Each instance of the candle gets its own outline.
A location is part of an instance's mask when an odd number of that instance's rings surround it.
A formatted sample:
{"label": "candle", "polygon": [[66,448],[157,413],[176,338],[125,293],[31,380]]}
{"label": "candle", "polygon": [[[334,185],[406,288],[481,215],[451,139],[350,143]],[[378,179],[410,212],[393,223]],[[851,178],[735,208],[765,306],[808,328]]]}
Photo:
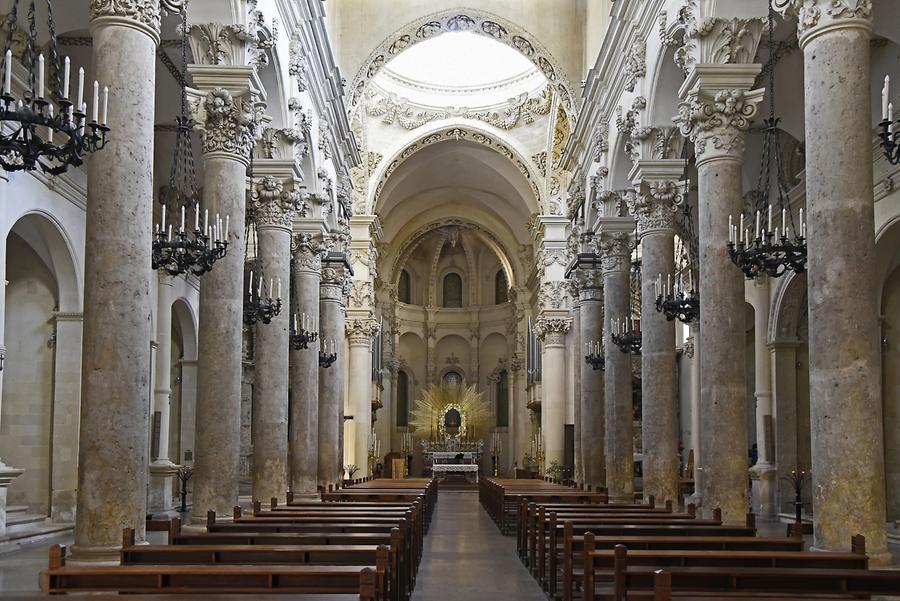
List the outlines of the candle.
{"label": "candle", "polygon": [[293,316],[293,322],[294,332],[299,332],[297,325],[297,316],[295,313]]}
{"label": "candle", "polygon": [[782,208],[781,230],[783,231],[785,230],[786,222],[786,208]]}
{"label": "candle", "polygon": [[772,228],[772,206],[770,203],[768,206],[768,216],[767,227],[766,229],[771,232]]}
{"label": "candle", "polygon": [[45,78],[45,59],[42,53],[38,58],[38,75],[37,79],[38,89],[38,98],[44,98]]}
{"label": "candle", "polygon": [[166,211],[166,205],[164,204],[162,205],[161,214],[161,229],[164,230],[166,229],[165,221]]}
{"label": "candle", "polygon": [[99,84],[95,79],[93,86],[93,97],[92,122],[98,122],[99,104]]}
{"label": "candle", "polygon": [[743,213],[741,213],[740,218],[740,227],[741,233],[743,233],[744,227],[744,217]]}
{"label": "candle", "polygon": [[274,280],[275,279],[271,278],[270,279],[268,290],[268,297],[269,299],[273,298],[273,286]]}
{"label": "candle", "polygon": [[253,272],[251,269],[249,276],[249,292],[252,297],[253,287]]}
{"label": "candle", "polygon": [[281,281],[280,276],[277,280],[277,298],[281,299]]}
{"label": "candle", "polygon": [[195,227],[194,229],[198,231],[200,230],[199,223],[199,203],[195,205]]}
{"label": "candle", "polygon": [[185,208],[183,205],[181,208],[181,224],[180,231],[183,232],[185,231]]}
{"label": "candle", "polygon": [[799,211],[800,231],[800,235],[801,237],[805,237],[804,217],[804,211],[802,207]]}
{"label": "candle", "polygon": [[5,56],[5,68],[4,91],[4,95],[10,95],[11,91],[11,81],[12,59],[12,51],[8,49]]}
{"label": "candle", "polygon": [[168,232],[168,241],[171,242],[172,238],[172,227],[173,226],[169,225]]}
{"label": "candle", "polygon": [[729,242],[733,243],[733,216],[730,214],[728,218],[728,232]]}
{"label": "candle", "polygon": [[224,236],[223,240],[227,242],[228,238],[229,228],[230,215],[226,215],[225,227],[224,232]]}
{"label": "candle", "polygon": [[64,67],[63,98],[68,100],[69,96],[70,82],[70,76],[71,66],[70,59],[67,55],[64,60]]}
{"label": "candle", "polygon": [[887,74],[884,79],[884,86],[882,92],[882,116],[883,120],[888,120],[888,109],[890,101],[890,78]]}
{"label": "candle", "polygon": [[76,106],[78,111],[81,111],[84,103],[84,82],[85,72],[82,66],[79,70],[78,97],[78,101]]}
{"label": "candle", "polygon": [[101,125],[107,125],[108,114],[109,86],[104,86],[103,93],[102,116]]}
{"label": "candle", "polygon": [[760,234],[760,212],[761,211],[757,210],[756,215],[756,223],[755,234],[755,238],[759,238]]}
{"label": "candle", "polygon": [[[52,126],[48,126],[48,142],[52,144],[53,142],[54,131]],[[54,112],[54,108],[53,104],[49,104],[48,107],[49,117],[52,122]]]}

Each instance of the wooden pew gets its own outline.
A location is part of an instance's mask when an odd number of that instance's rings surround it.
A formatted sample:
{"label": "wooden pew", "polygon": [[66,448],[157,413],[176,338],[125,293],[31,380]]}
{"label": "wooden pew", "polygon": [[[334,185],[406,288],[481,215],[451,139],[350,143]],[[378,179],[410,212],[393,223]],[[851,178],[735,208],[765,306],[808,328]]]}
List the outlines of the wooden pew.
{"label": "wooden pew", "polygon": [[66,548],[61,545],[53,545],[50,550],[50,566],[40,574],[41,589],[44,594],[56,594],[82,592],[152,593],[161,594],[208,594],[339,593],[358,593],[360,601],[381,601],[385,599],[386,584],[384,577],[368,566],[264,565],[260,566],[208,565],[147,566],[65,566]]}

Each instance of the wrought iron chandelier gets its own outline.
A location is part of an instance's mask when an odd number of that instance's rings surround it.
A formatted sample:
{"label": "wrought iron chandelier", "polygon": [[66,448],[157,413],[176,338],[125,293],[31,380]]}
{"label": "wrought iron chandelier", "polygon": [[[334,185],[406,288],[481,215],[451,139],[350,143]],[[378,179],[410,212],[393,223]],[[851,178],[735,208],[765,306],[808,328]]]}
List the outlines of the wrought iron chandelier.
{"label": "wrought iron chandelier", "polygon": [[882,141],[882,147],[886,158],[891,165],[895,165],[900,164],[900,119],[894,120],[893,104],[890,100],[890,76],[885,76],[884,85],[882,92],[882,120],[879,126],[881,130],[879,136]]}
{"label": "wrought iron chandelier", "polygon": [[4,73],[3,92],[0,96],[0,165],[6,172],[41,169],[44,173],[56,175],[83,164],[84,155],[100,150],[106,146],[108,129],[107,124],[109,89],[104,86],[102,92],[98,81],[93,82],[93,100],[90,120],[88,121],[88,104],[84,101],[85,73],[83,67],[78,70],[77,101],[73,102],[70,96],[71,64],[69,57],[65,57],[61,77],[57,39],[52,12],[52,0],[47,0],[47,22],[49,33],[49,61],[42,54],[36,55],[37,33],[35,0],[30,0],[28,7],[28,31],[24,32],[25,46],[21,62],[29,74],[22,97],[17,99],[12,87],[13,54],[12,47],[18,27],[18,11],[21,0],[14,0],[8,19],[5,51],[0,59],[0,70]]}
{"label": "wrought iron chandelier", "polygon": [[[152,268],[163,270],[171,276],[177,276],[190,272],[199,277],[210,271],[215,263],[227,254],[230,215],[225,217],[224,226],[218,213],[210,226],[208,211],[204,211],[203,228],[200,221],[199,200],[191,141],[193,121],[188,115],[186,86],[187,68],[187,42],[188,28],[186,11],[182,13],[181,68],[181,113],[176,119],[176,140],[168,187],[160,193],[161,219],[155,230],[152,245]],[[181,215],[180,228],[173,229],[173,224],[166,225],[166,206],[180,207]],[[192,208],[194,213],[194,226],[191,231],[186,228],[185,218],[186,208]]]}
{"label": "wrought iron chandelier", "polygon": [[314,342],[318,339],[317,324],[317,319],[302,313],[299,320],[297,314],[293,315],[289,341],[291,350],[301,350],[308,349],[310,343]]}
{"label": "wrought iron chandelier", "polygon": [[585,360],[587,364],[591,366],[594,371],[599,370],[605,370],[605,358],[604,356],[601,342],[597,341],[590,341],[585,344]]}
{"label": "wrought iron chandelier", "polygon": [[336,346],[335,341],[333,339],[327,342],[322,340],[319,352],[319,363],[320,367],[327,369],[335,363],[337,359]]}
{"label": "wrought iron chandelier", "polygon": [[[697,256],[697,241],[693,234],[692,212],[689,203],[685,202],[684,215],[683,237],[679,238],[676,254],[678,261],[676,268],[677,278],[673,283],[671,275],[667,275],[665,285],[662,279],[662,274],[658,274],[655,284],[656,299],[655,304],[656,310],[664,314],[668,321],[679,320],[686,324],[691,324],[699,318],[700,306],[699,296],[695,285],[697,281],[694,277],[693,258]],[[684,276],[687,271],[687,282],[686,286]]]}
{"label": "wrought iron chandelier", "polygon": [[633,318],[628,318],[625,320],[614,319],[611,324],[612,332],[611,338],[613,343],[618,347],[621,352],[634,355],[638,355],[641,353],[642,339],[640,328],[640,321]]}
{"label": "wrought iron chandelier", "polygon": [[244,302],[243,313],[245,322],[251,326],[259,322],[268,325],[281,311],[282,306],[281,289],[281,281],[278,277],[276,289],[276,282],[275,278],[269,278],[267,289],[265,283],[266,277],[259,263],[258,244],[258,234],[252,216],[248,221],[246,237],[248,247],[246,256],[251,256],[250,252],[252,248],[253,265],[254,269],[250,269],[248,291]]}
{"label": "wrought iron chandelier", "polygon": [[[778,278],[790,270],[800,274],[805,271],[807,260],[806,234],[802,208],[799,213],[799,228],[795,224],[787,197],[778,125],[780,120],[776,117],[774,11],[771,0],[769,4],[768,42],[769,118],[765,120],[765,135],[758,189],[759,193],[755,215],[755,226],[751,232],[754,216],[746,220],[742,213],[737,225],[729,215],[728,251],[732,260],[750,280],[762,275]],[[780,224],[773,220],[772,186],[772,166],[773,160],[776,168],[774,186],[777,191],[777,207],[780,211]],[[767,208],[768,221],[762,223],[762,216]]]}

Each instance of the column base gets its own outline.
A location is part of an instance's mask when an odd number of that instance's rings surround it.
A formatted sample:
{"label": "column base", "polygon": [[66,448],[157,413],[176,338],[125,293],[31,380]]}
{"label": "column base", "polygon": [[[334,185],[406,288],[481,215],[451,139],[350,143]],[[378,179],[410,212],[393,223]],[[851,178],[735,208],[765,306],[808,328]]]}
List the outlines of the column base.
{"label": "column base", "polygon": [[77,494],[75,490],[53,490],[51,494],[51,522],[65,524],[70,523],[74,523],[76,514],[76,496]]}
{"label": "column base", "polygon": [[155,461],[149,465],[150,481],[148,499],[148,512],[151,513],[172,511],[174,507],[173,492],[173,478],[177,472],[179,467],[170,461],[167,460],[163,461]]}
{"label": "column base", "polygon": [[24,473],[24,469],[13,468],[0,461],[0,537],[6,536],[6,526],[7,520],[6,516],[7,502],[7,490],[10,484],[19,476]]}

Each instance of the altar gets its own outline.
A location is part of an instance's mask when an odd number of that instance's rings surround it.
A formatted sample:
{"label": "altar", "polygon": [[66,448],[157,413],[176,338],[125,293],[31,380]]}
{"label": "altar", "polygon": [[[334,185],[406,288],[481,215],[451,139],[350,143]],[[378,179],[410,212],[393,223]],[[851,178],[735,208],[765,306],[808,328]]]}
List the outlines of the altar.
{"label": "altar", "polygon": [[467,481],[478,483],[480,468],[479,462],[481,458],[483,447],[483,441],[462,441],[453,438],[442,441],[422,441],[422,450],[425,463],[426,474],[430,471],[432,476],[445,481],[450,475],[459,474]]}

